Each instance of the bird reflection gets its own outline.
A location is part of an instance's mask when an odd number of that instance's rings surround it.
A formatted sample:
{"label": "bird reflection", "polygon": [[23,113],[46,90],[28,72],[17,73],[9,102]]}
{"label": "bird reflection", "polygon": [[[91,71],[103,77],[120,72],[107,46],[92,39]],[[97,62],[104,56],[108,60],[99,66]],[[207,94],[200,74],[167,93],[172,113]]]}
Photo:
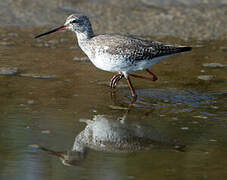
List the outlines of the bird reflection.
{"label": "bird reflection", "polygon": [[137,123],[128,123],[126,115],[120,118],[114,119],[113,116],[101,115],[95,115],[92,120],[79,120],[82,122],[86,123],[86,127],[76,136],[72,150],[65,152],[57,152],[40,146],[40,149],[48,152],[55,156],[59,157],[64,165],[79,165],[85,159],[87,155],[88,149],[92,149],[97,151],[117,153],[126,153],[142,151],[156,149],[165,150],[184,151],[185,146],[176,143],[164,137],[156,130],[151,127],[147,126],[143,126]]}

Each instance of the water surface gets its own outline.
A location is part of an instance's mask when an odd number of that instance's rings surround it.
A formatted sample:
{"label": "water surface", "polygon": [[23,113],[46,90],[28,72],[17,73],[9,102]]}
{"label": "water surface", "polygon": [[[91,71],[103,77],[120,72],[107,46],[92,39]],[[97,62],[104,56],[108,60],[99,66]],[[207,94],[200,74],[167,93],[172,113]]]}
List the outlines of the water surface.
{"label": "water surface", "polygon": [[[33,40],[34,35],[42,32],[50,27],[37,28],[30,27],[26,28],[0,28],[0,41],[10,43],[1,45],[1,67],[16,67],[19,71],[14,75],[0,75],[0,161],[0,179],[158,179],[225,179],[227,175],[227,163],[225,159],[227,150],[226,87],[226,68],[215,68],[203,67],[203,63],[220,63],[226,66],[226,41],[217,40],[203,41],[183,41],[177,38],[169,37],[148,37],[165,42],[196,46],[192,52],[171,58],[151,68],[160,80],[154,82],[132,79],[139,96],[138,101],[129,107],[131,99],[129,90],[125,80],[121,81],[118,88],[111,90],[108,86],[108,82],[113,74],[96,69],[90,62],[73,61],[74,57],[81,57],[85,56],[76,45],[71,33],[58,33],[39,40]],[[199,75],[213,75],[212,79],[207,81],[198,79]],[[147,75],[144,71],[138,74]]]}

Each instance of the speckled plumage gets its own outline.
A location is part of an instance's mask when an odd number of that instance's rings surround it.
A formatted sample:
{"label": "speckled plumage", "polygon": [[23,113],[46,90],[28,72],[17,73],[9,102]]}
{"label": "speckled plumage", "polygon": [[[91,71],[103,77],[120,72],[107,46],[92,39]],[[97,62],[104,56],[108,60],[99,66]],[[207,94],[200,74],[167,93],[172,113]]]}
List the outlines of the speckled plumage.
{"label": "speckled plumage", "polygon": [[[147,69],[155,64],[166,58],[193,49],[190,47],[166,45],[156,42],[143,39],[139,37],[126,35],[125,36],[116,34],[94,35],[91,24],[87,16],[79,14],[71,14],[66,20],[65,25],[55,29],[37,36],[35,37],[37,38],[50,33],[61,30],[66,29],[73,31],[77,37],[79,46],[89,58],[94,65],[98,68],[106,71],[115,72],[119,73],[112,78],[110,83],[111,87],[115,87],[120,79],[124,76],[127,80],[133,96],[136,97],[135,91],[130,80],[128,76],[130,75],[134,77],[155,81],[158,78],[150,71]],[[130,74],[133,72],[139,71],[142,70],[146,70],[154,78],[149,78]]]}
{"label": "speckled plumage", "polygon": [[165,45],[158,42],[143,39],[139,37],[133,36],[126,36],[115,34],[94,35],[91,24],[89,20],[86,16],[79,14],[73,14],[67,18],[65,25],[67,28],[76,33],[78,39],[78,43],[81,48],[89,58],[95,66],[105,71],[118,72],[125,74],[137,71],[146,69],[152,66],[158,62],[170,56],[175,55],[182,52],[191,50],[191,47],[177,47],[170,45]]}
{"label": "speckled plumage", "polygon": [[158,42],[151,41],[140,38],[133,36],[125,36],[114,34],[106,34],[102,35],[94,36],[88,39],[82,40],[78,39],[81,48],[88,56],[93,63],[99,68],[107,71],[116,72],[129,73],[137,71],[146,69],[152,66],[158,62],[170,56],[189,50],[189,48],[185,47],[176,47],[169,45],[164,45]]}

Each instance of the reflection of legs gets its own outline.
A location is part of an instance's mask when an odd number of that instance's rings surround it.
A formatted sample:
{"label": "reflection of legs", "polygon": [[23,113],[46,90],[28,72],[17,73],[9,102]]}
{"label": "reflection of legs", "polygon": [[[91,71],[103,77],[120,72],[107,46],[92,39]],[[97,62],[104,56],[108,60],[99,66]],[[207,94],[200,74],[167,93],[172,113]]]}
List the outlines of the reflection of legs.
{"label": "reflection of legs", "polygon": [[110,82],[110,86],[111,88],[115,88],[117,84],[123,77],[123,75],[119,73],[114,76],[113,77]]}
{"label": "reflection of legs", "polygon": [[134,88],[129,77],[127,76],[129,75],[124,75],[128,83],[129,89],[130,87],[132,97],[136,100],[137,96]]}

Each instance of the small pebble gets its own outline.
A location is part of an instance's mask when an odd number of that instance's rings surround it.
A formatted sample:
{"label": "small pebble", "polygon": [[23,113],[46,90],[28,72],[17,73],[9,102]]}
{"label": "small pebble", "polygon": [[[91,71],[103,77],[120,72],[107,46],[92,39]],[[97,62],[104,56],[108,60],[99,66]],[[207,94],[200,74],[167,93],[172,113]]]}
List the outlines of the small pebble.
{"label": "small pebble", "polygon": [[17,37],[19,35],[16,33],[8,33],[7,36],[13,37]]}
{"label": "small pebble", "polygon": [[219,107],[217,106],[211,106],[212,109],[219,109]]}
{"label": "small pebble", "polygon": [[212,75],[201,75],[197,77],[198,79],[206,81],[210,80],[214,80],[212,79],[216,78]]}
{"label": "small pebble", "polygon": [[14,75],[18,73],[19,71],[19,69],[15,67],[0,67],[0,75]]}
{"label": "small pebble", "polygon": [[195,121],[193,121],[192,124],[199,124],[199,122]]}
{"label": "small pebble", "polygon": [[0,46],[10,46],[16,44],[13,42],[8,42],[2,41],[1,43],[0,41]]}
{"label": "small pebble", "polygon": [[202,70],[199,72],[204,73],[205,73],[205,70]]}
{"label": "small pebble", "polygon": [[49,44],[54,45],[58,44],[58,40],[52,39],[54,40],[49,40],[48,42]]}
{"label": "small pebble", "polygon": [[65,39],[64,38],[60,39],[61,44],[62,43],[65,43],[69,41],[69,39]]}
{"label": "small pebble", "polygon": [[192,116],[195,118],[207,119],[209,117],[199,115],[197,116]]}
{"label": "small pebble", "polygon": [[29,100],[28,99],[27,104],[30,105],[34,104],[34,100]]}
{"label": "small pebble", "polygon": [[211,142],[216,142],[218,140],[212,139],[208,140]]}
{"label": "small pebble", "polygon": [[49,47],[50,45],[50,44],[45,42],[44,45],[44,47]]}
{"label": "small pebble", "polygon": [[50,130],[42,130],[41,133],[44,134],[50,134]]}
{"label": "small pebble", "polygon": [[28,147],[35,148],[37,149],[41,147],[40,146],[36,144],[32,144],[28,145]]}
{"label": "small pebble", "polygon": [[223,68],[227,66],[219,63],[205,63],[204,62],[203,67],[214,68]]}
{"label": "small pebble", "polygon": [[128,108],[127,107],[123,107],[119,106],[109,105],[110,108],[114,110],[127,110]]}
{"label": "small pebble", "polygon": [[55,79],[56,77],[56,75],[39,75],[27,73],[23,73],[25,74],[19,74],[19,76],[24,77],[28,77],[40,79]]}
{"label": "small pebble", "polygon": [[68,82],[72,82],[72,80],[70,79],[66,79],[63,81]]}
{"label": "small pebble", "polygon": [[88,62],[90,60],[86,57],[75,57],[74,56],[73,61],[75,61]]}
{"label": "small pebble", "polygon": [[160,113],[160,117],[165,117],[167,115],[161,115]]}

